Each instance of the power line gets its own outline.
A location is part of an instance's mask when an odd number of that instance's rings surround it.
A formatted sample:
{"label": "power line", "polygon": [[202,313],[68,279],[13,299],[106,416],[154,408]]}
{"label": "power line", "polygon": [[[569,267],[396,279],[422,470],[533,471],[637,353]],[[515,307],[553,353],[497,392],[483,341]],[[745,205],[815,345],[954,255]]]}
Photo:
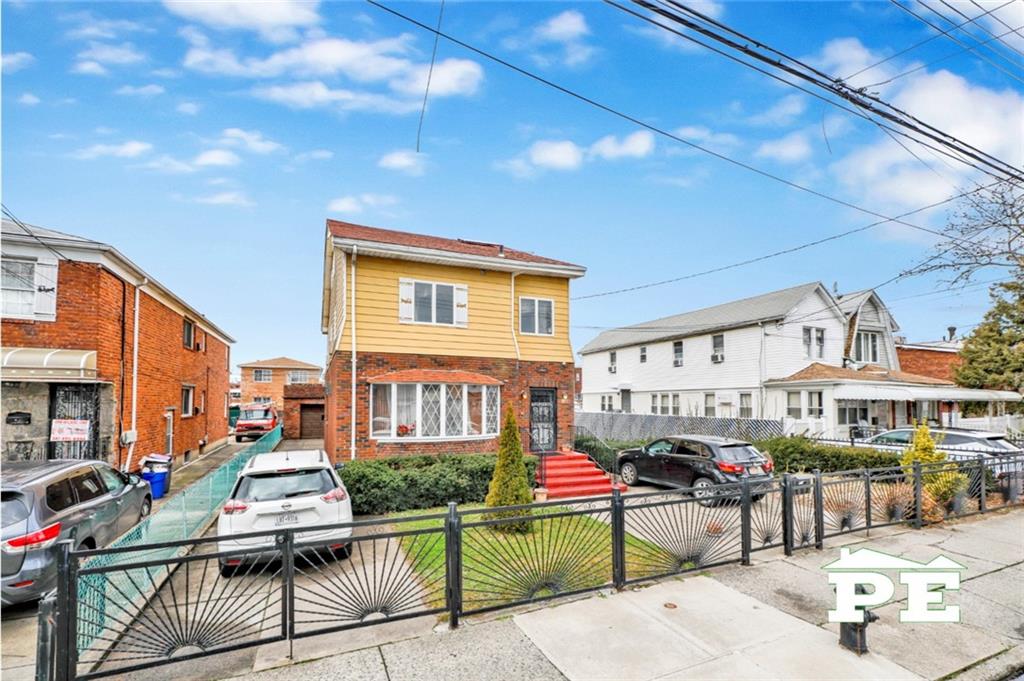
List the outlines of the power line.
{"label": "power line", "polygon": [[[431,59],[426,82],[424,96],[417,129],[416,144],[416,152],[420,153],[421,134],[427,106],[429,92],[437,54],[439,39],[439,35],[435,33],[435,39],[433,45]],[[438,18],[438,30],[441,26],[444,12],[445,0],[441,0]]]}
{"label": "power line", "polygon": [[[992,18],[1007,28],[1011,28],[1011,26],[1004,21],[997,14],[992,14]],[[985,9],[975,0],[970,0],[973,5],[979,9]],[[1024,34],[1020,34],[1020,29],[1015,29],[1014,33],[1023,38],[1024,38]],[[985,12],[978,17],[980,17],[990,13],[991,12]],[[1004,5],[996,9],[1001,9]]]}
{"label": "power line", "polygon": [[[939,144],[975,160],[991,169],[1010,177],[1024,181],[1024,175],[1019,168],[973,146],[927,123],[873,94],[868,94],[864,88],[853,88],[838,79],[794,57],[753,38],[676,0],[629,0],[634,4],[722,44],[739,53],[750,57],[844,99],[865,110],[935,141]],[[613,0],[604,0],[607,4],[621,9],[625,9]],[[728,37],[721,32],[729,33],[737,39]],[[656,22],[658,26],[665,28],[663,24]]]}
{"label": "power line", "polygon": [[[1024,83],[1024,78],[1009,71],[999,64],[990,59],[976,50],[978,46],[986,44],[995,38],[980,43],[976,46],[967,45],[963,42],[949,33],[944,33],[945,37],[967,50],[974,52],[976,56],[994,67],[1008,76],[1019,82]],[[937,26],[926,18],[915,12],[911,9],[902,4],[897,0],[889,0],[895,5],[921,22],[935,30],[941,31],[941,28]]]}
{"label": "power line", "polygon": [[936,39],[941,37],[949,32],[976,21],[981,18],[1016,2],[1018,0],[1009,0],[1003,4],[988,10],[958,25],[942,31],[897,52],[881,60],[871,64],[842,78],[842,80],[849,82],[852,78],[873,69]]}
{"label": "power line", "polygon": [[[375,0],[366,0],[372,5],[426,31],[437,34],[455,44],[560,92],[608,113],[665,137],[686,145],[731,164],[793,188],[845,207],[882,219],[882,222],[895,222],[920,231],[940,236],[947,236],[940,232],[901,220],[903,216],[891,217],[773,174],[767,171],[708,148],[638,118],[552,81],[504,59],[412,18]],[[919,212],[919,209],[908,214]]]}
{"label": "power line", "polygon": [[[975,25],[992,38],[997,39],[1000,45],[1002,45],[1019,56],[1024,58],[1024,53],[1013,46],[998,39],[1000,37],[991,31],[982,24],[979,23]],[[931,6],[923,2],[923,0],[918,0],[919,4],[927,8],[948,23],[953,24],[956,23],[948,17]],[[969,16],[945,0],[940,0],[941,4],[948,8],[960,16],[969,19]],[[991,52],[1010,62],[1014,66],[1019,66],[1018,62],[1013,60],[997,50],[989,48]],[[965,29],[961,28],[961,32],[969,36],[974,40],[978,40],[977,36]],[[1007,27],[1013,32],[1012,27],[1008,26]]]}

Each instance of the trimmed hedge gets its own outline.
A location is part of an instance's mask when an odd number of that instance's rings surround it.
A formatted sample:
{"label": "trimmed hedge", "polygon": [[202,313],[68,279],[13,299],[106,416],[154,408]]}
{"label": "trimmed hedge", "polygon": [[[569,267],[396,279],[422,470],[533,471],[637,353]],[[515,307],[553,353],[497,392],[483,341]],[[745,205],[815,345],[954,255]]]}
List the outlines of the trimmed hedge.
{"label": "trimmed hedge", "polygon": [[[494,469],[497,456],[491,454],[441,455],[419,455],[348,462],[338,471],[352,501],[353,513],[358,515],[377,514],[443,506],[450,502],[465,503],[484,501]],[[528,478],[533,485],[537,458],[528,455],[525,459]]]}
{"label": "trimmed hedge", "polygon": [[644,446],[651,440],[620,441],[615,440],[607,441],[607,446],[595,437],[584,435],[578,435],[573,443],[575,451],[588,454],[603,468],[610,473],[614,469],[617,452],[622,450]]}
{"label": "trimmed hedge", "polygon": [[753,443],[757,448],[771,455],[775,463],[775,471],[779,473],[807,472],[817,469],[826,472],[867,468],[900,467],[900,453],[866,448],[819,444],[805,437],[777,437]]}

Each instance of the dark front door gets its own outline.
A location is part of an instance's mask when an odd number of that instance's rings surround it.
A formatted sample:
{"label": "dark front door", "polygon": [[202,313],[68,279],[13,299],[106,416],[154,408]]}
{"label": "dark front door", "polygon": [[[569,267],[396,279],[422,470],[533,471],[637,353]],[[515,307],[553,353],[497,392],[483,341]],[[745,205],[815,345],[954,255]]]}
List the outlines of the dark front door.
{"label": "dark front door", "polygon": [[557,448],[557,411],[556,390],[552,388],[531,388],[530,395],[530,450],[535,451],[550,451]]}
{"label": "dark front door", "polygon": [[88,439],[80,441],[60,442],[50,442],[50,458],[85,459],[101,459],[99,448],[99,387],[94,384],[51,384],[50,413],[51,419],[62,419],[83,420],[89,422]]}
{"label": "dark front door", "polygon": [[305,404],[300,406],[300,438],[305,439],[319,439],[324,437],[324,405]]}

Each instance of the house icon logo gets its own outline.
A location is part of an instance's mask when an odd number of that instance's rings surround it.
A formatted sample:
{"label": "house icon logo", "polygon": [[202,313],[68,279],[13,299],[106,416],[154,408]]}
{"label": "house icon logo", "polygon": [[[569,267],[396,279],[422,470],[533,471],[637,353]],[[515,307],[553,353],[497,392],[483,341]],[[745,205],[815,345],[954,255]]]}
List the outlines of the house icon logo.
{"label": "house icon logo", "polygon": [[944,556],[938,556],[925,564],[870,549],[859,549],[851,552],[849,548],[841,548],[839,559],[823,566],[836,593],[836,609],[828,611],[828,622],[864,622],[864,607],[884,605],[893,598],[896,588],[893,575],[907,588],[906,607],[900,611],[900,622],[960,622],[960,606],[943,604],[944,592],[960,590],[961,573],[967,568]]}

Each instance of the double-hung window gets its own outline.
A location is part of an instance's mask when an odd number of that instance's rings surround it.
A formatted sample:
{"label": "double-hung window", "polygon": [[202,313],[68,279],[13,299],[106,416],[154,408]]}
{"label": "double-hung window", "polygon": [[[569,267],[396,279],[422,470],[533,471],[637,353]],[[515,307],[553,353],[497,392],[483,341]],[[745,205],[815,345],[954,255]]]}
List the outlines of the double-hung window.
{"label": "double-hung window", "polygon": [[740,393],[739,398],[739,418],[752,418],[753,414],[752,407],[752,393]]}
{"label": "double-hung window", "polygon": [[647,347],[642,345],[639,349],[639,363],[646,363],[647,359]]}
{"label": "double-hung window", "polygon": [[659,401],[658,394],[654,393],[651,396],[651,414],[658,414],[659,406]]}
{"label": "double-hung window", "polygon": [[670,397],[669,394],[661,394],[660,399],[660,413],[663,415],[668,415],[670,407],[669,406],[669,401]]}
{"label": "double-hung window", "polygon": [[858,332],[855,338],[854,359],[859,362],[866,362],[877,363],[879,360],[879,334],[875,332]]}
{"label": "double-hung window", "polygon": [[520,297],[520,333],[535,335],[553,335],[553,316],[554,304],[553,300],[525,297]]}
{"label": "double-hung window", "polygon": [[195,390],[194,386],[182,386],[181,395],[181,414],[182,418],[192,417],[195,403]]}
{"label": "double-hung window", "polygon": [[704,415],[707,417],[716,417],[716,410],[715,393],[704,393]]}
{"label": "double-hung window", "polygon": [[272,369],[260,369],[258,368],[253,370],[253,381],[257,383],[270,383],[272,380]]}
{"label": "double-hung window", "polygon": [[823,358],[825,353],[825,329],[814,327],[803,327],[803,345],[806,358]]}
{"label": "double-hung window", "polygon": [[35,263],[30,261],[4,259],[2,263],[2,282],[3,316],[29,317],[34,314],[36,289],[35,280]]}
{"label": "double-hung window", "polygon": [[[371,436],[375,438],[432,439],[454,439],[497,435],[499,430],[500,404],[500,390],[498,386],[469,384],[408,383],[384,383],[371,385]],[[602,398],[602,409],[605,404]]]}
{"label": "double-hung window", "polygon": [[794,419],[798,419],[802,418],[801,396],[800,392],[787,392],[787,416]]}
{"label": "double-hung window", "polygon": [[190,320],[186,318],[183,321],[183,346],[188,349],[195,349],[195,324]]}
{"label": "double-hung window", "polygon": [[720,362],[724,361],[725,351],[724,334],[717,334],[712,336],[712,346],[713,344],[712,353],[713,357],[712,358],[713,362]]}
{"label": "double-hung window", "polygon": [[288,372],[288,384],[303,384],[310,383],[310,372],[305,370],[293,370]]}
{"label": "double-hung window", "polygon": [[403,279],[399,280],[399,322],[410,323],[466,327],[468,322],[468,287],[459,284]]}
{"label": "double-hung window", "polygon": [[820,418],[824,416],[823,399],[823,393],[819,391],[810,391],[808,394],[808,417],[813,418]]}
{"label": "double-hung window", "polygon": [[679,392],[672,394],[672,415],[677,416],[681,415],[680,396]]}
{"label": "double-hung window", "polygon": [[683,340],[673,341],[673,367],[683,367]]}
{"label": "double-hung window", "polygon": [[608,357],[609,363],[608,367],[610,373],[615,373],[617,369],[617,351],[610,351]]}

